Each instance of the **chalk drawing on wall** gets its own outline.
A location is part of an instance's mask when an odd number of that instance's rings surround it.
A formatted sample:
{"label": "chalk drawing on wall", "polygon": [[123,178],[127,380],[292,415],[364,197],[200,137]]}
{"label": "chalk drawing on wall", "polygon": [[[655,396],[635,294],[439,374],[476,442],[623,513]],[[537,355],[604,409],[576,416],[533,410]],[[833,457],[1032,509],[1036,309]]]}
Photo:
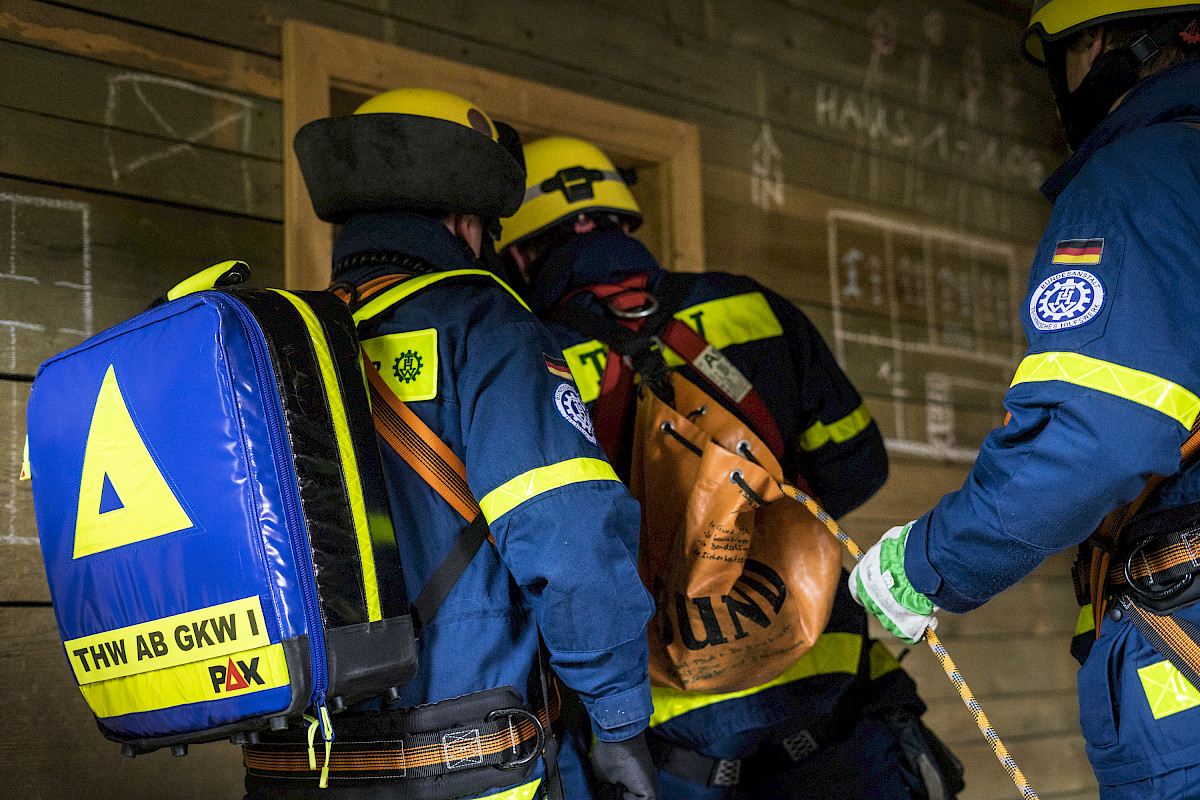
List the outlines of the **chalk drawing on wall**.
{"label": "chalk drawing on wall", "polygon": [[[917,225],[866,212],[836,209],[828,211],[828,255],[835,356],[856,381],[878,387],[894,401],[891,419],[883,420],[889,451],[958,462],[974,462],[982,437],[955,415],[964,404],[984,416],[1003,414],[1001,400],[1024,349],[1023,335],[1013,316],[1023,285],[1014,248],[1003,243],[939,227]],[[913,408],[924,405],[923,420],[913,414]]]}
{"label": "chalk drawing on wall", "polygon": [[784,206],[784,180],[781,150],[775,141],[768,122],[764,120],[758,137],[752,145],[751,184],[751,200],[754,205],[765,211],[770,211],[772,206]]}
{"label": "chalk drawing on wall", "polygon": [[[963,228],[983,218],[1000,231],[1009,231],[1014,223],[1008,189],[1035,192],[1048,174],[1041,151],[1022,142],[1016,110],[1022,98],[1010,64],[988,64],[978,44],[966,45],[958,70],[937,70],[938,55],[950,57],[945,50],[947,22],[941,11],[930,11],[922,18],[919,36],[905,44],[905,53],[915,52],[916,57],[900,57],[896,18],[885,6],[878,7],[866,21],[871,31],[869,49],[864,48],[862,82],[853,88],[820,81],[816,86],[813,109],[816,126],[851,137],[854,153],[846,173],[846,195],[874,202],[897,199],[902,207],[939,217]],[[1000,109],[999,131],[984,126],[983,111],[994,105]],[[912,92],[901,100],[884,88],[895,84],[912,86]]]}
{"label": "chalk drawing on wall", "polygon": [[[142,73],[125,73],[108,78],[108,96],[105,111],[105,140],[113,183],[118,184],[122,178],[157,162],[192,152],[197,144],[217,142],[223,136],[227,145],[245,151],[249,148],[255,105],[254,100],[180,80]],[[133,151],[128,150],[129,144],[119,144],[113,133],[124,118],[141,115],[151,119],[161,135],[174,141],[165,147],[140,147]],[[201,126],[185,127],[176,109],[194,103],[198,97],[213,102],[218,109],[211,121]],[[248,207],[253,206],[253,186],[247,163],[243,160],[241,164],[244,196]],[[188,125],[194,123],[194,116],[188,116]]]}
{"label": "chalk drawing on wall", "polygon": [[[0,319],[0,347],[7,350],[0,370],[16,375],[22,367],[17,355],[25,349],[33,349],[32,342],[50,337],[82,340],[92,335],[93,309],[90,243],[90,207],[85,202],[0,193],[0,291],[6,299]],[[23,406],[17,402],[15,383],[10,383],[12,396],[7,405],[6,423],[10,432],[8,452],[1,455],[12,473],[0,483],[0,544],[37,545],[37,538],[17,529],[16,506],[19,492],[27,492],[27,485],[16,482],[16,473],[22,460],[24,439],[16,433],[24,429]],[[45,280],[22,255],[28,248],[24,238],[37,233],[28,229],[32,226],[53,227],[56,232],[79,230],[78,261],[72,251],[68,272],[61,261],[54,267],[55,274],[72,280]],[[65,326],[50,325],[46,320],[22,318],[18,310],[35,315],[46,303],[22,302],[22,298],[47,295],[52,291],[63,291],[77,301],[78,314],[64,314],[58,318]],[[23,226],[23,215],[37,221]]]}

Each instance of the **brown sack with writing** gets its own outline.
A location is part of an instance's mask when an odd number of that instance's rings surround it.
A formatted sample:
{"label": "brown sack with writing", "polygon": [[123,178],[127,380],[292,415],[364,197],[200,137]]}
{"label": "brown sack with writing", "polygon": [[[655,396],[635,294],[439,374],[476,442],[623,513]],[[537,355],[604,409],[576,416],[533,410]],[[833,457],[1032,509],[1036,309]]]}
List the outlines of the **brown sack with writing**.
{"label": "brown sack with writing", "polygon": [[673,372],[676,411],[644,388],[639,395],[633,442],[630,489],[643,508],[639,563],[641,578],[656,598],[657,612],[650,626],[650,678],[654,685],[713,693],[749,689],[777,677],[811,647],[828,622],[841,566],[840,546],[831,533],[801,504],[781,493],[782,469],[766,445],[747,426],[696,385]]}

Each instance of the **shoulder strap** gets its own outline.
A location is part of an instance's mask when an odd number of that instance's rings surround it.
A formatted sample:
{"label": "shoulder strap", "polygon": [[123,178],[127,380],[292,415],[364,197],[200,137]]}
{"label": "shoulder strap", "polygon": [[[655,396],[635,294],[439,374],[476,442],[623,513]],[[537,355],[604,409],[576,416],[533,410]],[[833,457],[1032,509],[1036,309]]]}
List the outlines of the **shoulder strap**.
{"label": "shoulder strap", "polygon": [[[417,633],[434,615],[485,541],[491,538],[487,523],[469,487],[463,462],[388,386],[364,351],[360,352],[371,401],[373,422],[377,432],[419,476],[468,522],[459,534],[450,552],[427,581],[409,609]],[[440,280],[492,274],[482,270],[459,270],[449,272],[386,276],[357,287],[335,287],[333,292],[345,301],[359,306],[353,315],[356,325],[387,312]]]}

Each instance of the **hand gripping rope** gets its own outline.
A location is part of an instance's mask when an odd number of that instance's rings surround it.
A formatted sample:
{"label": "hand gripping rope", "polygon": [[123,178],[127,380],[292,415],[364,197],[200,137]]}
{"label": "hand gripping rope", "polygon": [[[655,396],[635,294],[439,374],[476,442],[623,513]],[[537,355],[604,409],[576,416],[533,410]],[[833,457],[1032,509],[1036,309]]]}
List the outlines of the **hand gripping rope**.
{"label": "hand gripping rope", "polygon": [[[1024,798],[1039,799],[1037,795],[995,731],[943,645],[932,628],[925,628],[924,636],[931,649],[958,692],[996,756]],[[780,484],[784,493],[801,503],[822,522],[857,560],[862,560],[864,553],[860,547],[841,529],[837,522],[808,495],[792,486]]]}

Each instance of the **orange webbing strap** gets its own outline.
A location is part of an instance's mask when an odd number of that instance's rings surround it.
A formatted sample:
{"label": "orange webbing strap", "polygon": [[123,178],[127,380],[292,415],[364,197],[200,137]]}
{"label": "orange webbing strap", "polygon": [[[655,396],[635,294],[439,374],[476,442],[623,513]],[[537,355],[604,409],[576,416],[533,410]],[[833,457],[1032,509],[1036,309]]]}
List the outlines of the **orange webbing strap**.
{"label": "orange webbing strap", "polygon": [[1162,655],[1195,687],[1200,687],[1200,630],[1187,621],[1180,622],[1170,615],[1158,615],[1140,605],[1127,595],[1121,597],[1119,602],[1139,630],[1154,647],[1158,653]]}
{"label": "orange webbing strap", "polygon": [[[1117,582],[1124,582],[1123,565],[1111,567],[1111,556],[1127,523],[1132,519],[1147,499],[1165,480],[1167,476],[1153,475],[1137,498],[1130,503],[1115,510],[1106,516],[1090,538],[1097,546],[1092,555],[1090,574],[1090,594],[1093,607],[1094,634],[1099,635],[1108,599],[1108,585],[1114,578],[1114,572],[1121,573]],[[1192,461],[1200,451],[1200,417],[1196,418],[1188,438],[1181,447],[1181,469]]]}
{"label": "orange webbing strap", "polygon": [[328,289],[345,303],[350,304],[352,300],[357,301],[357,305],[377,294],[403,282],[413,276],[406,274],[391,274],[370,280],[357,287],[354,293],[347,289],[347,284],[335,284]]}
{"label": "orange webbing strap", "polygon": [[382,438],[439,494],[469,522],[479,515],[480,509],[466,481],[465,465],[450,448],[425,425],[414,412],[395,395],[364,351],[362,359],[370,390],[375,428]]}
{"label": "orange webbing strap", "polygon": [[[331,778],[408,778],[431,777],[470,766],[503,768],[497,763],[502,755],[519,753],[523,746],[542,737],[532,720],[524,716],[512,715],[485,726],[456,727],[443,731],[423,731],[389,736],[384,734],[365,741],[342,737],[335,740],[329,754],[328,773]],[[307,746],[301,742],[272,742],[268,744],[247,745],[243,749],[244,765],[253,773],[300,778],[316,779],[320,771],[310,760]],[[551,698],[548,713],[545,707],[537,709],[536,715],[547,736],[561,715],[561,702],[556,692]],[[389,713],[385,711],[379,717],[385,722]]]}

